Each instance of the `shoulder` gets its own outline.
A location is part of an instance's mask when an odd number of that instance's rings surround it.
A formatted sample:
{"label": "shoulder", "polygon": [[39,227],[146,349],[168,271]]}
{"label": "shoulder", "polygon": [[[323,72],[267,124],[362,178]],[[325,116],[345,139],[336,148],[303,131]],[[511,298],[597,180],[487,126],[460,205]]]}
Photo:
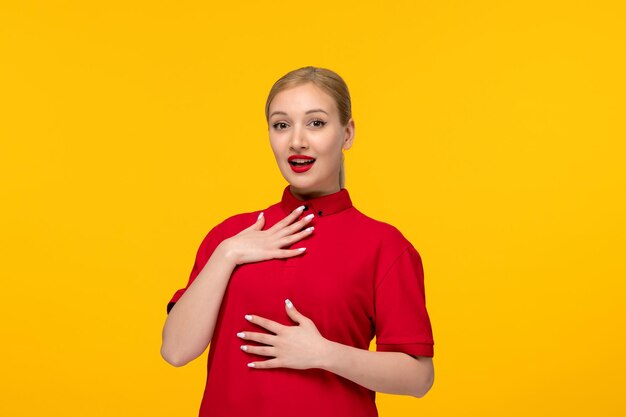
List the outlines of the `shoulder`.
{"label": "shoulder", "polygon": [[234,235],[253,224],[256,220],[261,210],[258,211],[244,212],[231,215],[225,218],[219,223],[214,227],[219,230],[220,235],[221,234],[226,238]]}
{"label": "shoulder", "polygon": [[220,229],[220,233],[226,238],[233,236],[253,224],[257,220],[258,216],[261,212],[265,212],[266,219],[279,209],[279,202],[263,209],[238,213],[229,216],[223,219],[216,227]]}
{"label": "shoulder", "polygon": [[405,269],[409,268],[416,272],[419,259],[419,254],[415,249],[413,245],[396,226],[387,222],[376,219],[357,211],[352,217],[356,223],[352,230],[358,230],[358,237],[359,245],[363,248],[362,253],[366,253],[369,260],[372,264],[376,283],[374,288],[378,288],[384,278],[390,276],[390,271],[396,271],[396,276],[411,275]]}
{"label": "shoulder", "polygon": [[410,242],[397,227],[387,222],[376,219],[367,215],[355,208],[354,209],[354,220],[357,224],[358,228],[367,234],[368,240],[376,242],[382,250],[400,253],[412,245]]}

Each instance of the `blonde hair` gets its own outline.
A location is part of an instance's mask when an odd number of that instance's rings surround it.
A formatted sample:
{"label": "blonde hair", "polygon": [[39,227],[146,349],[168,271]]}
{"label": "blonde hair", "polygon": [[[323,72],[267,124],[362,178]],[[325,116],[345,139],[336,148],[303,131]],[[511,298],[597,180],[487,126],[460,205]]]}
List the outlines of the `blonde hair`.
{"label": "blonde hair", "polygon": [[[272,87],[266,100],[265,113],[266,120],[269,125],[269,108],[272,101],[277,94],[284,90],[308,83],[312,83],[327,92],[335,100],[339,114],[340,123],[345,127],[352,116],[351,111],[351,101],[348,88],[344,80],[336,73],[330,69],[307,66],[289,72],[276,81]],[[345,188],[345,176],[344,159],[342,153],[342,159],[339,178],[340,188]]]}

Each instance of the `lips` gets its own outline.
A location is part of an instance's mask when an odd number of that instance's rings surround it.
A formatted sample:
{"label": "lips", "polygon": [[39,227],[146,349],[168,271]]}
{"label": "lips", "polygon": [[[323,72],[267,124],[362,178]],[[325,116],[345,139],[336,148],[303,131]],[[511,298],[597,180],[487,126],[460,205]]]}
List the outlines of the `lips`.
{"label": "lips", "polygon": [[288,161],[293,171],[299,173],[307,171],[312,167],[315,161],[315,158],[305,155],[293,155],[288,158]]}
{"label": "lips", "polygon": [[292,165],[296,166],[300,165],[304,165],[313,163],[315,160],[315,158],[305,155],[293,155],[288,158],[288,162]]}

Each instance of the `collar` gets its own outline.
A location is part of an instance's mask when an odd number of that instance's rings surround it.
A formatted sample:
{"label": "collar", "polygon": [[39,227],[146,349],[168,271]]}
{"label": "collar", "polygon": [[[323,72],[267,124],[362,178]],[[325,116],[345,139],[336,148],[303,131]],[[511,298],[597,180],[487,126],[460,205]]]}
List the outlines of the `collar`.
{"label": "collar", "polygon": [[284,212],[288,214],[301,205],[305,205],[305,209],[303,213],[311,212],[318,216],[327,216],[341,211],[348,208],[352,207],[352,203],[347,189],[343,188],[334,193],[306,200],[300,200],[293,195],[290,189],[290,185],[287,185],[284,190],[280,204]]}

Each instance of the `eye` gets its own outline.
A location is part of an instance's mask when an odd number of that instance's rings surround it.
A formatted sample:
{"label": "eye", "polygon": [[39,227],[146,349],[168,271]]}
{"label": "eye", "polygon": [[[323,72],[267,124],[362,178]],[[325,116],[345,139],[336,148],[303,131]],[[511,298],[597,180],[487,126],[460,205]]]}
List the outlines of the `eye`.
{"label": "eye", "polygon": [[286,128],[287,126],[288,125],[284,122],[277,122],[272,125],[274,129],[278,130],[282,130]]}
{"label": "eye", "polygon": [[314,119],[316,120],[311,121],[311,124],[315,127],[323,127],[327,122],[324,121],[319,119]]}

